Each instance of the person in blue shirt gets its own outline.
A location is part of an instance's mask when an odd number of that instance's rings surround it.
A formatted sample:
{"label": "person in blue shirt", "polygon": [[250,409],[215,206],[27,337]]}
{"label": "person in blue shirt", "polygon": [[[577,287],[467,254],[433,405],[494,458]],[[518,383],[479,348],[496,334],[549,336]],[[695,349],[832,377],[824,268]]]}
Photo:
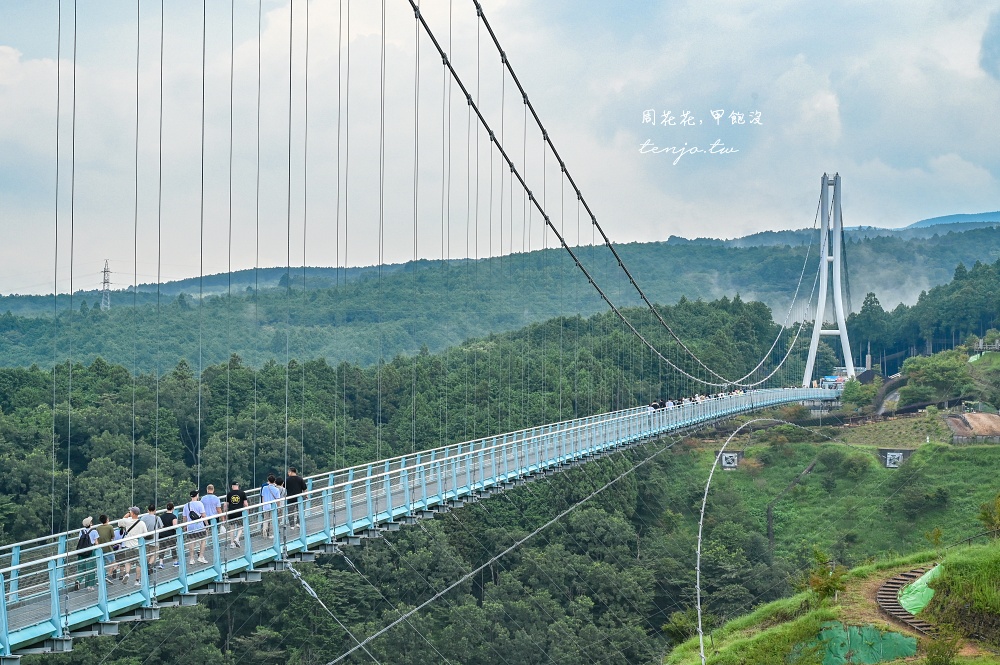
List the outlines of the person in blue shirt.
{"label": "person in blue shirt", "polygon": [[214,485],[210,484],[206,486],[206,494],[201,497],[201,501],[205,508],[207,516],[214,518],[215,517],[223,512],[221,508],[221,500],[214,493],[215,490]]}
{"label": "person in blue shirt", "polygon": [[273,474],[268,476],[268,483],[261,489],[261,510],[262,532],[262,537],[268,537],[272,530],[272,509],[278,505],[280,497],[280,491],[276,485],[276,479]]}
{"label": "person in blue shirt", "polygon": [[[224,514],[225,509],[222,505],[222,500],[214,494],[216,488],[211,484],[206,485],[206,493],[200,498],[206,510],[206,515],[210,518],[205,527],[210,530],[213,523],[219,521],[219,516]],[[220,534],[226,534],[226,526],[220,525],[218,530]]]}

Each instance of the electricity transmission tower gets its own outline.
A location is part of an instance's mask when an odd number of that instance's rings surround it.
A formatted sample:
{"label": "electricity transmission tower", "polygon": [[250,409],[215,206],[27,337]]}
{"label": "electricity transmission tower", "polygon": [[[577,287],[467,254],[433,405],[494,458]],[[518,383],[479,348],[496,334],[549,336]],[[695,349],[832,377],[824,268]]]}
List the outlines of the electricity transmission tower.
{"label": "electricity transmission tower", "polygon": [[102,272],[103,277],[102,282],[102,296],[100,308],[103,311],[109,311],[111,306],[110,293],[110,284],[111,286],[110,276],[111,272],[109,268],[109,263],[106,259],[104,268]]}
{"label": "electricity transmission tower", "polygon": [[[848,378],[856,375],[846,324],[847,313],[844,306],[842,273],[843,263],[843,226],[841,206],[841,179],[838,173],[831,178],[825,172],[821,179],[821,216],[819,281],[817,299],[817,307],[809,350],[803,380],[802,387],[810,387],[819,341],[821,335],[836,335],[840,337],[846,370]],[[836,318],[836,328],[828,329],[823,328],[825,310],[831,281],[833,290],[833,301]],[[833,188],[832,214],[831,218],[830,188]],[[832,280],[829,278],[832,267]]]}

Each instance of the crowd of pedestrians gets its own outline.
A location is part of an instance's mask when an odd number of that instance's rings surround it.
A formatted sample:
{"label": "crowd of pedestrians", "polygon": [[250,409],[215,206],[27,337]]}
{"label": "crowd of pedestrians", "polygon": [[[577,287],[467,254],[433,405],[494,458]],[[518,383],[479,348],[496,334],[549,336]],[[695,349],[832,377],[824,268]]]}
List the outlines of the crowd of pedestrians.
{"label": "crowd of pedestrians", "polygon": [[664,409],[671,409],[691,404],[699,404],[710,400],[719,399],[724,397],[741,395],[745,392],[739,388],[732,391],[706,395],[699,394],[689,397],[685,397],[674,399],[666,399],[660,398],[650,403],[647,407],[648,412]]}
{"label": "crowd of pedestrians", "polygon": [[[244,546],[243,512],[250,508],[249,499],[238,481],[233,481],[224,497],[217,496],[213,484],[206,485],[204,496],[198,489],[191,490],[187,501],[180,506],[168,502],[161,513],[151,503],[143,515],[138,506],[131,506],[115,524],[106,514],[101,514],[96,525],[90,515],[83,520],[78,536],[77,551],[100,545],[100,550],[79,552],[74,589],[94,588],[97,581],[97,556],[103,556],[107,582],[141,586],[141,574],[150,575],[154,569],[164,569],[166,560],[174,559],[173,566],[180,567],[181,557],[187,556],[188,565],[209,564],[206,554],[209,532],[213,523],[217,523],[221,541],[233,550]],[[287,477],[282,479],[270,474],[261,489],[259,509],[261,536],[273,537],[272,510],[277,507],[280,523],[295,527],[298,523],[298,495],[306,492],[307,486],[295,467],[289,467]],[[139,562],[140,540],[145,540],[146,561]],[[178,549],[178,532],[183,529],[183,552]]]}

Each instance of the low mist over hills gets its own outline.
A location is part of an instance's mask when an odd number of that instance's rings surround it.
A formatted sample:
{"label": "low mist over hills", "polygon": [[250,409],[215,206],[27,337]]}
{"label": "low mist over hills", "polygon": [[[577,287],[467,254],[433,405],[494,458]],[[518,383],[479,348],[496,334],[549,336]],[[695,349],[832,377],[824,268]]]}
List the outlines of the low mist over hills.
{"label": "low mist over hills", "polygon": [[[342,359],[364,364],[401,354],[441,350],[467,339],[510,330],[557,316],[591,315],[607,307],[562,248],[479,260],[421,261],[378,268],[292,268],[290,279],[282,267],[195,278],[161,285],[158,298],[155,285],[141,285],[138,291],[112,291],[110,312],[100,312],[100,291],[78,292],[71,296],[0,296],[0,365],[50,365],[56,356],[88,360],[99,355],[114,362],[152,367],[156,353],[167,367],[182,357],[217,362],[237,352],[254,365],[272,358],[296,357]],[[818,259],[818,246],[791,241],[819,234],[813,230],[777,233],[785,244],[760,243],[739,248],[720,241],[671,241],[620,245],[619,252],[651,300],[661,304],[739,296],[767,304],[781,323],[801,276],[801,304],[812,287]],[[991,224],[956,232],[953,225],[898,231],[888,234],[848,231],[847,255],[854,311],[860,310],[865,293],[874,292],[887,311],[899,303],[915,304],[920,293],[950,281],[958,264],[993,263],[1000,257],[1000,228]],[[606,246],[575,249],[581,261],[617,306],[638,306],[641,302]],[[804,315],[801,306],[792,311],[793,320]]]}

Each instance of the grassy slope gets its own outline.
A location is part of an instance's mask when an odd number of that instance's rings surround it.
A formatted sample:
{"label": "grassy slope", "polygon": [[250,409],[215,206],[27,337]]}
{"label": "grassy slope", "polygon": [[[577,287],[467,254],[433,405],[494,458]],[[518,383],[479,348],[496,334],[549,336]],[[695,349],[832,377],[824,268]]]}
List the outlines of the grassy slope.
{"label": "grassy slope", "polygon": [[[873,625],[883,630],[904,631],[886,621],[879,613],[873,599],[875,591],[882,581],[898,573],[936,560],[937,552],[926,551],[857,568],[849,574],[848,586],[835,603],[829,602],[818,608],[809,606],[804,593],[762,606],[752,613],[729,622],[706,637],[707,662],[713,665],[741,665],[748,662],[757,665],[786,665],[788,655],[795,645],[814,638],[823,622],[836,619],[851,625]],[[679,645],[665,660],[665,665],[693,665],[700,662],[698,641],[697,636]],[[997,662],[994,655],[970,655],[957,657],[954,663],[983,665]]]}
{"label": "grassy slope", "polygon": [[[851,444],[832,442],[821,444],[786,444],[774,452],[764,445],[753,445],[746,449],[747,458],[768,461],[757,471],[752,463],[737,471],[717,474],[712,491],[736,491],[761,533],[766,533],[766,505],[826,446],[834,446],[849,454],[865,453],[872,464],[860,479],[825,469],[822,462],[794,489],[775,504],[775,550],[778,555],[796,555],[815,544],[828,549],[837,539],[849,541],[841,555],[850,563],[860,563],[870,558],[918,550],[930,546],[924,535],[939,526],[944,544],[977,534],[983,530],[976,518],[980,504],[995,496],[1000,487],[995,470],[1000,467],[1000,446],[966,446],[959,448],[934,443],[924,444],[929,432],[939,431],[941,425],[921,419],[903,419],[848,429],[838,438]],[[902,470],[884,469],[874,455],[877,447],[913,447],[920,445]],[[901,509],[907,501],[919,501],[923,494],[945,488],[950,496],[945,506],[928,506],[911,519]],[[689,483],[704,477],[715,455],[711,450],[699,450],[697,467],[691,467]],[[823,487],[823,477],[831,475],[836,479],[832,492]]]}
{"label": "grassy slope", "polygon": [[972,363],[978,371],[1000,371],[1000,353],[996,352],[984,352],[977,360]]}
{"label": "grassy slope", "polygon": [[[777,556],[796,556],[815,544],[827,548],[848,534],[854,534],[843,553],[852,561],[872,561],[853,570],[848,588],[836,604],[808,610],[802,594],[760,607],[752,613],[729,622],[710,636],[718,653],[708,661],[720,665],[743,663],[783,663],[792,646],[815,636],[822,621],[837,619],[897,630],[880,615],[872,599],[880,582],[897,573],[937,559],[939,553],[925,550],[930,544],[924,534],[940,526],[944,544],[982,532],[976,517],[980,503],[993,497],[1000,488],[995,471],[1000,465],[1000,446],[971,446],[956,448],[940,443],[945,437],[944,425],[936,419],[908,418],[837,430],[835,442],[787,444],[774,449],[745,438],[729,444],[734,448],[744,448],[748,459],[767,462],[759,468],[752,462],[739,470],[716,475],[712,492],[737,494],[762,534],[766,531],[766,505],[825,447],[836,447],[848,454],[869,454],[872,464],[860,479],[838,474],[832,492],[823,487],[823,476],[830,473],[821,462],[801,485],[784,496],[775,507],[775,550]],[[945,506],[929,508],[911,519],[898,510],[901,501],[940,487],[948,489],[949,499]],[[688,451],[698,462],[677,474],[678,485],[686,485],[706,476],[718,446],[712,444]],[[874,454],[878,447],[917,448],[904,469],[890,471],[877,464]],[[665,662],[671,665],[699,663],[697,638],[678,646]],[[965,656],[955,663],[997,663],[994,656]],[[901,558],[898,552],[911,552]]]}
{"label": "grassy slope", "polygon": [[959,626],[965,634],[976,634],[993,644],[994,648],[1000,646],[1000,543],[994,541],[989,544],[964,548],[949,554],[943,563],[942,575],[934,582],[935,594],[926,612],[934,620]]}

